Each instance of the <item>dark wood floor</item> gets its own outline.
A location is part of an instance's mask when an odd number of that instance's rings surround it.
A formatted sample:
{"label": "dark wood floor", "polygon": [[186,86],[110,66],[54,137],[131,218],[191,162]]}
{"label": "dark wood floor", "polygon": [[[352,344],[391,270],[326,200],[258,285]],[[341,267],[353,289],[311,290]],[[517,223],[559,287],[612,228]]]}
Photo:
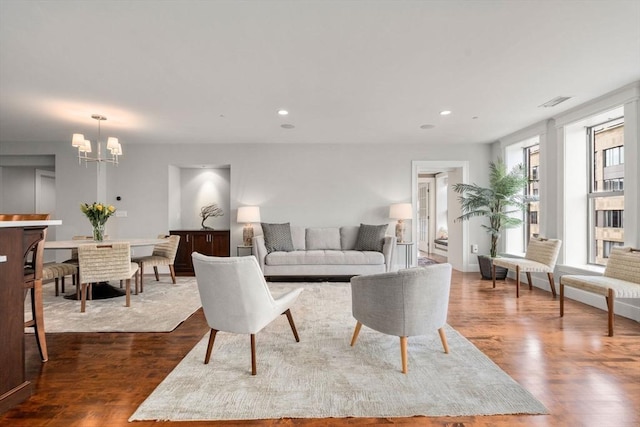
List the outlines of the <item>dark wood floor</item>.
{"label": "dark wood floor", "polygon": [[616,316],[616,337],[606,337],[606,313],[579,303],[568,302],[563,320],[558,316],[558,301],[542,290],[523,288],[520,299],[515,298],[514,282],[509,280],[492,290],[490,281],[479,280],[479,274],[454,272],[448,322],[550,409],[551,415],[367,419],[355,418],[339,419],[269,420],[254,422],[187,423],[151,422],[126,423],[128,418],[142,402],[208,330],[201,309],[172,333],[86,333],[47,334],[50,362],[40,363],[35,341],[31,335],[26,336],[27,376],[33,382],[35,393],[29,400],[0,416],[0,426],[131,426],[136,427],[158,426],[249,425],[275,426],[378,425],[394,424],[428,426],[640,426],[640,323]]}

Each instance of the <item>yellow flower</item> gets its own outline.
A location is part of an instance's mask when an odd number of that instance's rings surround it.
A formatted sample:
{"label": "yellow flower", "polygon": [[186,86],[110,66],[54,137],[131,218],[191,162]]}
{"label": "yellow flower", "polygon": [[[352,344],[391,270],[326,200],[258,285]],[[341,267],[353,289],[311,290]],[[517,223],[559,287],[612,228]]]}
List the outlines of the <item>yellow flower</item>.
{"label": "yellow flower", "polygon": [[109,212],[113,212],[115,211],[115,207],[111,205],[109,205],[108,208]]}
{"label": "yellow flower", "polygon": [[101,211],[103,210],[103,206],[101,204],[97,204],[96,206],[96,210]]}

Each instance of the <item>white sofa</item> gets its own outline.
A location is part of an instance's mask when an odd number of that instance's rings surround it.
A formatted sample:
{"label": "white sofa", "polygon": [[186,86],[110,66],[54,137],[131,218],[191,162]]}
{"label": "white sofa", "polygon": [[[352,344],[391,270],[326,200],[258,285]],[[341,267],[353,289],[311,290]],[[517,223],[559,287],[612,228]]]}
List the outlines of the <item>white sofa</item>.
{"label": "white sofa", "polygon": [[392,270],[396,243],[396,236],[384,236],[383,240],[382,251],[365,251],[355,250],[360,227],[356,226],[309,228],[291,226],[291,238],[294,250],[289,252],[281,251],[275,251],[268,253],[263,234],[253,237],[253,250],[265,277],[291,276],[304,277],[320,276],[325,277],[350,276],[388,272]]}

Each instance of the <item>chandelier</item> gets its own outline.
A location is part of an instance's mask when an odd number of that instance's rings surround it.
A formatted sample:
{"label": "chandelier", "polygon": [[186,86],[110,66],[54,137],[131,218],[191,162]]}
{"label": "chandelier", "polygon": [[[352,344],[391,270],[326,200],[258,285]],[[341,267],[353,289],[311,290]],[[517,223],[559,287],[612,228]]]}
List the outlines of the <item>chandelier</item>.
{"label": "chandelier", "polygon": [[103,158],[100,137],[100,122],[108,120],[104,115],[94,114],[90,117],[98,121],[97,152],[95,157],[91,157],[89,153],[92,153],[91,141],[84,138],[84,134],[73,134],[72,141],[72,146],[78,148],[78,156],[79,164],[84,160],[86,166],[89,162],[95,162],[99,164],[103,162],[118,165],[118,156],[122,155],[122,148],[117,138],[108,136],[106,148],[110,154],[109,158]]}

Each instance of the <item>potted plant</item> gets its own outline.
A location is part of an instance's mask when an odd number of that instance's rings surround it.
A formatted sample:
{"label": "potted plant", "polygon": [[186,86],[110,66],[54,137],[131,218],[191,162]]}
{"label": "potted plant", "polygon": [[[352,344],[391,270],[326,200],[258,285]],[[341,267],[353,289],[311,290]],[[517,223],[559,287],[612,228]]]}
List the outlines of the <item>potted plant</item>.
{"label": "potted plant", "polygon": [[[484,217],[488,219],[489,224],[482,225],[491,236],[490,256],[478,255],[482,279],[492,279],[492,261],[497,255],[497,244],[503,230],[520,226],[524,220],[512,214],[526,211],[528,203],[536,199],[523,194],[528,182],[523,165],[519,164],[515,166],[509,171],[503,160],[499,157],[496,162],[490,162],[490,180],[489,187],[482,187],[475,184],[468,184],[458,183],[453,186],[453,190],[460,195],[459,198],[462,214],[456,221],[468,220],[474,217]],[[506,269],[498,268],[496,272],[496,278],[504,279],[507,273]]]}

